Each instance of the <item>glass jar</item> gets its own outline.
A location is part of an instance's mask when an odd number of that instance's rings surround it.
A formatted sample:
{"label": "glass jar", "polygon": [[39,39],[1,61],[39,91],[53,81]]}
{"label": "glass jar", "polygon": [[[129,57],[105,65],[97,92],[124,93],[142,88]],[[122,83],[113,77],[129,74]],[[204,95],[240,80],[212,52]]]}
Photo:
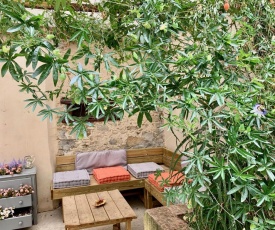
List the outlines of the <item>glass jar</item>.
{"label": "glass jar", "polygon": [[35,160],[35,157],[32,155],[27,155],[29,156],[25,156],[24,159],[24,164],[26,169],[29,169],[33,167],[33,164]]}

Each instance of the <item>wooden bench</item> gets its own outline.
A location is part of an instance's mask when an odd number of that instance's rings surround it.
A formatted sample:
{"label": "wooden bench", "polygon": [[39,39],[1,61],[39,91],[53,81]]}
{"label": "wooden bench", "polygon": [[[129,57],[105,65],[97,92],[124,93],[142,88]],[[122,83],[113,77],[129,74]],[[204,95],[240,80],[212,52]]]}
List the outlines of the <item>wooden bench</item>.
{"label": "wooden bench", "polygon": [[[138,179],[132,176],[129,181],[117,182],[105,184],[98,184],[92,175],[90,175],[91,178],[90,185],[86,186],[82,186],[66,188],[61,188],[55,189],[51,185],[51,197],[53,200],[60,199],[66,196],[70,196],[74,195],[85,194],[104,191],[108,191],[116,189],[122,191],[142,188],[143,190],[145,187],[145,179]],[[126,150],[127,156],[127,164],[133,163],[154,162],[163,166],[168,170],[171,166],[175,166],[174,169],[179,170],[181,169],[181,165],[178,159],[179,155],[175,154],[171,151],[165,148],[161,147],[156,148],[134,149]],[[67,171],[75,169],[75,155],[70,156],[56,156],[56,172]],[[147,192],[145,190],[144,195],[144,201],[146,207],[147,205],[147,198],[151,199]],[[151,191],[149,187],[147,191]]]}

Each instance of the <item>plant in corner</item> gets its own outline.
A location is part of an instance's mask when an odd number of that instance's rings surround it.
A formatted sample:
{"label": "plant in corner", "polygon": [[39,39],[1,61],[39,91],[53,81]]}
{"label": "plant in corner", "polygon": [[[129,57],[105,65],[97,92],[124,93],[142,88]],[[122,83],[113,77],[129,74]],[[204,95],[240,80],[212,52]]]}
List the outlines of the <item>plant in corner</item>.
{"label": "plant in corner", "polygon": [[[227,229],[231,230],[248,229],[273,229],[275,225],[275,217],[273,209],[275,196],[275,158],[274,154],[275,100],[274,94],[275,56],[274,50],[275,40],[274,4],[268,0],[227,1],[228,5],[223,1],[204,0],[190,1],[145,0],[147,1],[114,0],[102,1],[96,8],[104,15],[103,19],[91,17],[83,12],[76,11],[65,1],[57,1],[52,12],[55,27],[42,26],[52,22],[43,15],[33,15],[21,4],[10,1],[4,1],[1,7],[1,27],[6,29],[1,36],[1,75],[5,76],[8,72],[19,84],[22,91],[29,93],[28,106],[34,109],[41,107],[39,115],[50,120],[56,113],[69,124],[73,124],[72,132],[81,137],[85,136],[90,125],[87,121],[89,116],[111,118],[137,115],[137,122],[140,127],[144,119],[152,121],[151,112],[160,110],[164,123],[164,128],[170,129],[177,139],[177,151],[187,158],[187,165],[183,170],[187,178],[181,192],[175,194],[194,209],[188,223],[195,229]],[[71,106],[64,111],[48,106],[45,101],[58,97],[62,92],[77,105],[84,104],[87,112],[87,117],[78,118],[70,115]],[[77,52],[73,54],[70,48],[61,53],[57,43],[65,40],[76,43]],[[56,87],[53,91],[43,92],[41,85],[50,75]],[[17,63],[17,56],[26,59],[26,65],[32,68],[32,72],[27,71]],[[108,72],[103,81],[102,69]],[[69,88],[68,92],[62,88],[66,83]]]}

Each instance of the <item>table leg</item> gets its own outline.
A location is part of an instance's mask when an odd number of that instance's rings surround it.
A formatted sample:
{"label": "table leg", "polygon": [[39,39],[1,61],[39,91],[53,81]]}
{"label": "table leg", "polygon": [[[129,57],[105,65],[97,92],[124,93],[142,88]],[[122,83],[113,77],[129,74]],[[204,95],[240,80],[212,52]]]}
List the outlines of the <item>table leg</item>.
{"label": "table leg", "polygon": [[153,208],[153,198],[149,191],[146,190],[146,209],[149,209]]}
{"label": "table leg", "polygon": [[120,223],[115,224],[113,226],[113,230],[120,230],[121,228],[120,227]]}
{"label": "table leg", "polygon": [[144,187],[144,194],[143,192],[144,200],[144,205],[147,210],[147,202],[148,204],[147,197],[147,191]]}
{"label": "table leg", "polygon": [[126,221],[126,230],[131,230],[131,220],[127,220],[129,221]]}

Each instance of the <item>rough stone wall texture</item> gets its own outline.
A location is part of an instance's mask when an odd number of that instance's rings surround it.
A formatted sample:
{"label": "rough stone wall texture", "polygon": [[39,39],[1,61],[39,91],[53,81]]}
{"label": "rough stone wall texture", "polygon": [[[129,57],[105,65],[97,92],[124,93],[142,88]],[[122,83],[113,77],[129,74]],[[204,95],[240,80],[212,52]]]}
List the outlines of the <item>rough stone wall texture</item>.
{"label": "rough stone wall texture", "polygon": [[129,118],[125,117],[122,121],[116,121],[116,124],[110,121],[105,124],[102,122],[94,122],[94,127],[88,128],[88,137],[81,140],[76,139],[74,134],[70,136],[71,128],[65,124],[60,124],[58,127],[58,155],[72,155],[78,152],[112,149],[126,149],[137,148],[160,147],[164,146],[164,138],[163,131],[161,128],[162,123],[158,113],[156,112],[151,114],[153,119],[152,123],[145,120],[140,129],[137,125],[137,117],[135,116]]}

